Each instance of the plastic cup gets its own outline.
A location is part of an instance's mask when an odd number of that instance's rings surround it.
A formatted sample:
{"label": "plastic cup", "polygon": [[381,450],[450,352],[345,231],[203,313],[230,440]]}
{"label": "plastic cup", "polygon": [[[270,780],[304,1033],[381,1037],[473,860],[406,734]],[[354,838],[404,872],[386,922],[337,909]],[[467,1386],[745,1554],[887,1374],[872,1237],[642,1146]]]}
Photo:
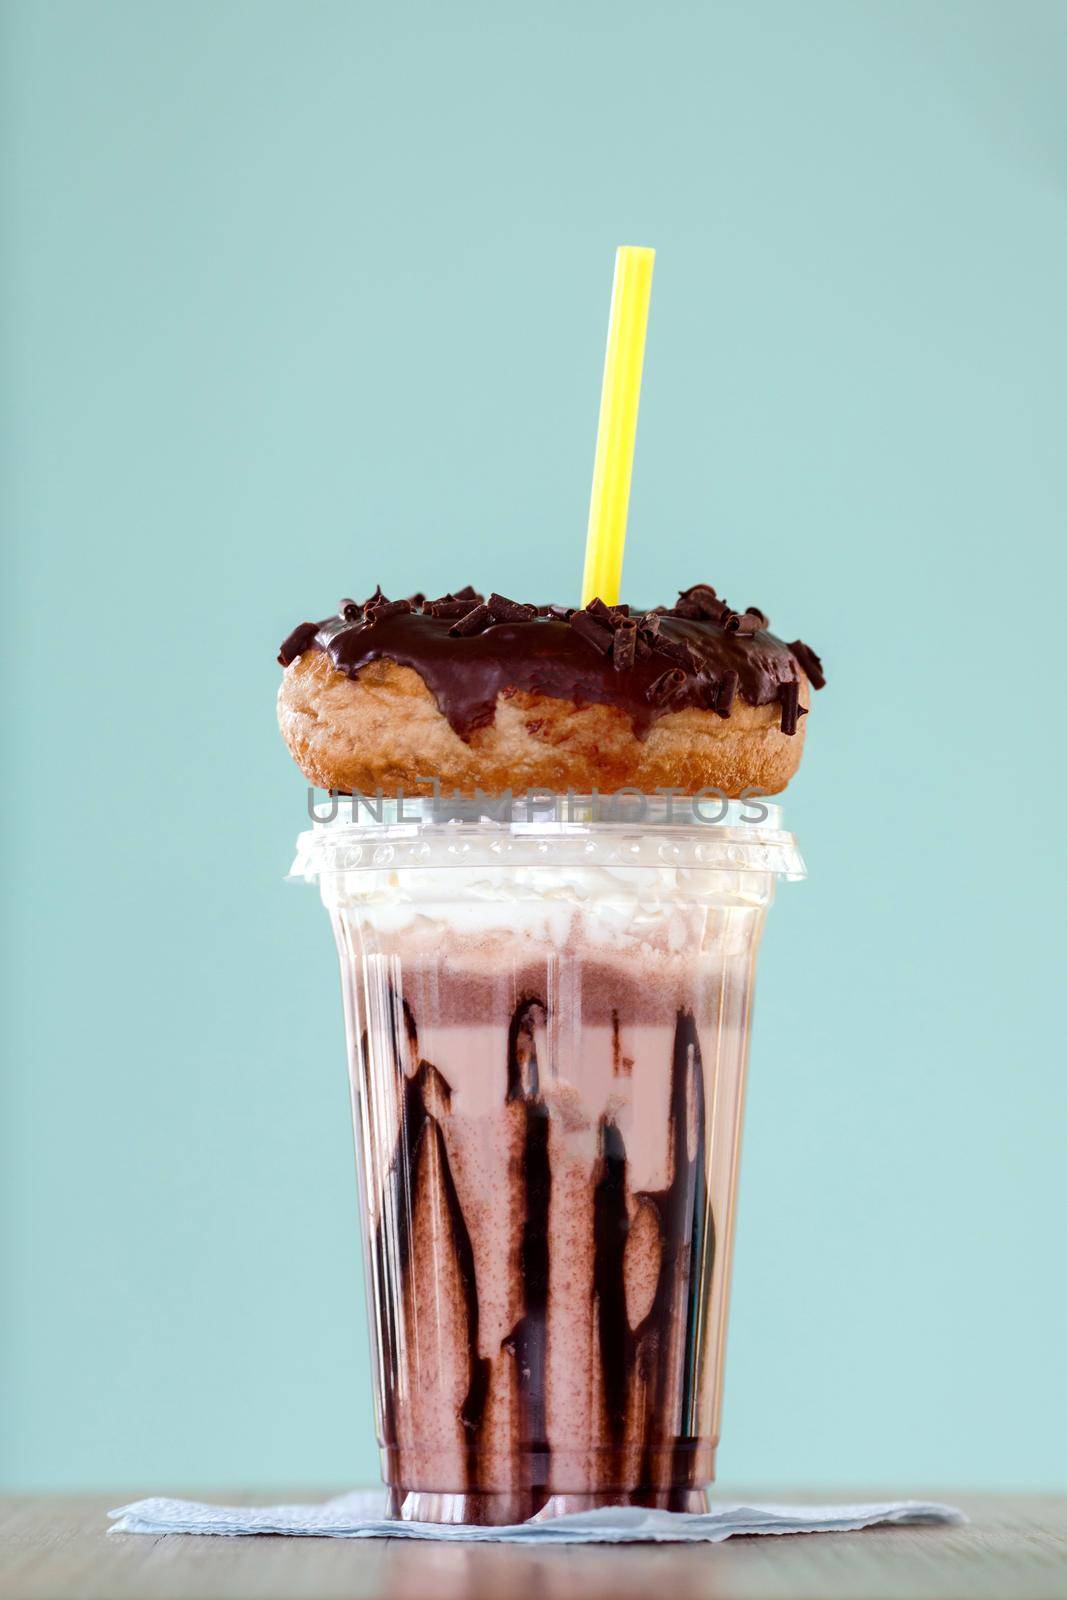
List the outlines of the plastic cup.
{"label": "plastic cup", "polygon": [[392,1514],[408,1520],[507,1524],[610,1504],[702,1510],[719,1439],[724,1344],[743,1093],[756,951],[778,877],[803,877],[803,864],[775,806],[630,796],[500,807],[381,801],[378,819],[343,797],[336,816],[301,835],[293,874],[318,883],[334,929],[340,960],[360,1189],[379,1445]]}

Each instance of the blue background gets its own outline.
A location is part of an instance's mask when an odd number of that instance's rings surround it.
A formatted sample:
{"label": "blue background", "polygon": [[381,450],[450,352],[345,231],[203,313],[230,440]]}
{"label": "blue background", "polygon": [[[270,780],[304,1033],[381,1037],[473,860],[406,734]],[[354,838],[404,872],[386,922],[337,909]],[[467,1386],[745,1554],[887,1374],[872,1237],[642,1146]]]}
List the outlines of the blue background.
{"label": "blue background", "polygon": [[787,809],[810,862],[810,882],[782,890],[765,945],[752,1061],[721,1466],[723,1480],[890,1486],[1055,1486],[1065,1467],[1064,1125],[1061,785],[1067,676],[1063,668],[1067,9],[1057,0],[845,0],[560,4],[16,3],[3,10],[4,412],[5,1081],[0,1144],[4,1227],[2,1474],[15,1486],[344,1485],[375,1476],[339,999],[330,930],[313,891],[283,885],[305,792],[274,728],[275,648],[292,624],[352,593],[481,584],[523,597],[573,599],[579,577],[613,251],[620,241],[658,247],[625,593],[650,604],[701,578],[819,648],[831,673]]}

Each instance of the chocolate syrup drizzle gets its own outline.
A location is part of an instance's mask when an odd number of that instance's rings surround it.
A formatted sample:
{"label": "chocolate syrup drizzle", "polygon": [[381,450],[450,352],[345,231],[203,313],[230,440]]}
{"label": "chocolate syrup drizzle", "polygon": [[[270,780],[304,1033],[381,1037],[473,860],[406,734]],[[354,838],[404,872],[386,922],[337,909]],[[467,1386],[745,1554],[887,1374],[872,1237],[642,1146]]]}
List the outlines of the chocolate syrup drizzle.
{"label": "chocolate syrup drizzle", "polygon": [[522,1105],[524,1116],[522,1174],[524,1215],[521,1228],[520,1261],[523,1313],[503,1344],[513,1357],[521,1412],[521,1441],[530,1477],[526,1486],[540,1506],[547,1498],[550,1457],[546,1423],[547,1319],[549,1284],[549,1212],[551,1193],[548,1110],[541,1096],[534,1027],[546,1020],[546,1009],[542,1001],[531,998],[518,1005],[509,1025],[507,1076],[507,1103]]}
{"label": "chocolate syrup drizzle", "polygon": [[[696,1479],[702,1287],[709,1283],[715,1257],[715,1230],[706,1188],[704,1075],[693,1013],[677,1011],[670,1080],[668,1184],[661,1190],[630,1193],[624,1136],[612,1116],[601,1118],[593,1207],[594,1262],[591,1292],[600,1360],[603,1421],[611,1445],[596,1490],[625,1491],[632,1503],[655,1503],[682,1510]],[[466,1489],[482,1489],[479,1462],[492,1361],[479,1355],[479,1303],[472,1242],[455,1187],[440,1119],[451,1111],[451,1089],[435,1065],[419,1057],[415,1019],[404,1001],[405,1053],[393,1021],[392,1054],[402,1097],[399,1129],[372,1248],[378,1298],[384,1444],[397,1446],[397,1356],[403,1348],[404,1304],[414,1302],[413,1232],[432,1223],[417,1208],[419,1164],[432,1140],[441,1186],[431,1211],[448,1219],[447,1248],[463,1291],[469,1382],[459,1416],[465,1431]],[[551,1452],[546,1425],[551,1192],[550,1117],[541,1089],[534,1030],[547,1016],[542,1000],[527,997],[512,1014],[508,1034],[507,1103],[523,1107],[519,1273],[523,1312],[500,1347],[513,1361],[520,1408],[519,1439],[527,1472],[523,1516],[532,1516],[548,1501],[551,1491]],[[630,1231],[643,1207],[653,1214],[659,1234],[659,1268],[650,1308],[635,1329],[630,1327],[623,1265]],[[673,1354],[680,1349],[685,1360],[680,1402],[672,1398]],[[639,1465],[636,1481],[625,1457],[636,1449]],[[414,1076],[405,1073],[404,1055],[419,1062]]]}
{"label": "chocolate syrup drizzle", "polygon": [[[660,1268],[650,1309],[635,1329],[630,1328],[626,1305],[624,1270],[625,1249],[632,1225],[627,1197],[627,1161],[622,1133],[610,1117],[600,1120],[599,1172],[594,1199],[595,1260],[594,1287],[607,1422],[614,1452],[613,1475],[621,1480],[625,1447],[635,1422],[642,1445],[640,1481],[652,1486],[661,1472],[664,1451],[674,1452],[669,1486],[677,1501],[668,1509],[684,1509],[686,1488],[694,1486],[687,1442],[697,1434],[700,1291],[704,1273],[710,1274],[714,1258],[714,1224],[707,1198],[704,1158],[704,1098],[702,1062],[694,1017],[679,1010],[674,1037],[669,1125],[670,1175],[666,1189],[636,1194],[637,1208],[648,1207],[656,1218],[660,1242]],[[686,1361],[679,1415],[670,1424],[671,1332],[676,1324],[683,1292],[685,1323],[682,1347]],[[690,1125],[696,1136],[690,1153]]]}
{"label": "chocolate syrup drizzle", "polygon": [[736,695],[752,705],[782,703],[782,731],[792,733],[806,709],[796,705],[802,669],[816,689],[825,682],[818,656],[799,640],[788,646],[770,632],[768,617],[755,606],[737,613],[709,585],[699,584],[681,593],[675,606],[638,613],[626,605],[609,607],[596,598],[583,609],[522,604],[492,593],[487,602],[473,587],[429,601],[422,595],[389,602],[379,588],[364,603],[343,599],[338,614],[319,623],[303,622],[284,640],[277,659],[285,667],[311,648],[326,652],[336,667],[353,679],[372,661],[387,659],[418,672],[452,727],[463,740],[493,720],[498,697],[520,690],[574,702],[613,705],[628,714],[636,736],[644,737],[657,719],[669,711],[695,707],[729,717]]}
{"label": "chocolate syrup drizzle", "polygon": [[[479,1306],[472,1244],[455,1186],[440,1121],[428,1102],[434,1097],[446,1112],[451,1106],[451,1088],[433,1064],[418,1057],[417,1031],[411,1010],[405,1000],[402,1011],[408,1048],[419,1064],[414,1076],[406,1076],[396,1026],[396,1005],[391,1005],[392,1052],[402,1090],[397,1146],[388,1171],[382,1209],[374,1240],[374,1264],[381,1319],[383,1390],[383,1444],[394,1447],[399,1443],[396,1423],[397,1405],[389,1374],[400,1346],[398,1336],[404,1323],[404,1308],[392,1299],[398,1283],[393,1264],[399,1268],[399,1287],[406,1298],[412,1297],[412,1229],[415,1224],[413,1201],[417,1188],[419,1166],[427,1141],[433,1142],[449,1228],[451,1253],[462,1289],[466,1314],[468,1351],[468,1385],[459,1416],[465,1431],[468,1482],[477,1483],[479,1438],[487,1399],[491,1363],[479,1354]],[[366,1059],[366,1033],[362,1048]],[[390,1258],[390,1239],[395,1256]]]}

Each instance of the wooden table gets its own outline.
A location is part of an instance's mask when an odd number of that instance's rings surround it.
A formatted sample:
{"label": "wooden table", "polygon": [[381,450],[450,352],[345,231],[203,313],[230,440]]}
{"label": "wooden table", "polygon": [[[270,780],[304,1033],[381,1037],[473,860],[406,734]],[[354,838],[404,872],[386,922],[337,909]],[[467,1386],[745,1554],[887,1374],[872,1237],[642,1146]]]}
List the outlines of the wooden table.
{"label": "wooden table", "polygon": [[[0,1502],[0,1594],[7,1600],[424,1600],[637,1600],[650,1595],[657,1600],[1067,1600],[1067,1496],[956,1496],[943,1492],[933,1496],[961,1506],[974,1519],[965,1527],[888,1528],[854,1533],[737,1538],[720,1545],[536,1548],[498,1545],[471,1546],[410,1541],[107,1535],[106,1508],[137,1496],[15,1497]],[[746,1495],[722,1490],[722,1498],[834,1499],[796,1493]],[[840,1499],[887,1499],[899,1490]],[[313,1498],[306,1494],[249,1497],[253,1499]]]}

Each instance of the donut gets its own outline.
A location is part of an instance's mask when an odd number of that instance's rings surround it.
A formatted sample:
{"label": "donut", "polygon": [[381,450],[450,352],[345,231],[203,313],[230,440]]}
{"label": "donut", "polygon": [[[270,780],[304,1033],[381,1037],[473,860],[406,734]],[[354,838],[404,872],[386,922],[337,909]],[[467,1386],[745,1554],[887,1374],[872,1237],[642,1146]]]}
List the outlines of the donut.
{"label": "donut", "polygon": [[683,591],[674,607],[645,611],[593,601],[584,608],[526,605],[468,588],[430,601],[421,595],[391,602],[378,589],[366,602],[343,601],[336,616],[299,625],[283,642],[278,659],[284,670],[278,698],[279,726],[295,762],[313,785],[341,793],[424,796],[435,781],[443,793],[522,794],[535,790],[614,793],[622,789],[695,795],[707,789],[731,797],[779,793],[800,764],[811,691],[825,682],[818,656],[799,640],[787,645],[770,633],[767,617],[755,606],[737,613],[707,584]]}

